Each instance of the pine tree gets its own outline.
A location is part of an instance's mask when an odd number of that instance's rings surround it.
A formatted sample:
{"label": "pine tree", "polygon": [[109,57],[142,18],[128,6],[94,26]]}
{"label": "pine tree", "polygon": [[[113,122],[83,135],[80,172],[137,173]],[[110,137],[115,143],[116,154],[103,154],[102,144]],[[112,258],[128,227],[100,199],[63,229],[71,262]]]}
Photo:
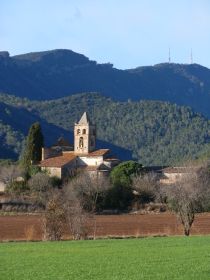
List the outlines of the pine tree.
{"label": "pine tree", "polygon": [[44,140],[40,125],[37,121],[36,123],[32,124],[29,130],[28,136],[27,136],[25,149],[22,162],[23,166],[27,168],[31,166],[34,163],[36,163],[40,161],[41,159],[41,150],[44,145]]}

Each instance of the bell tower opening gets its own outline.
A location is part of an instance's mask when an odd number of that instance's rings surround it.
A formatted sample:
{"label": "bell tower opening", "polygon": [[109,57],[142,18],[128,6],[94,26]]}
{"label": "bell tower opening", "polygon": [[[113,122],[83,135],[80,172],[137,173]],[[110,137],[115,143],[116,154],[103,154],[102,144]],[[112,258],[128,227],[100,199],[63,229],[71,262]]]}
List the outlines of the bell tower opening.
{"label": "bell tower opening", "polygon": [[84,144],[83,146],[83,137],[80,137],[79,140],[79,148],[83,148]]}

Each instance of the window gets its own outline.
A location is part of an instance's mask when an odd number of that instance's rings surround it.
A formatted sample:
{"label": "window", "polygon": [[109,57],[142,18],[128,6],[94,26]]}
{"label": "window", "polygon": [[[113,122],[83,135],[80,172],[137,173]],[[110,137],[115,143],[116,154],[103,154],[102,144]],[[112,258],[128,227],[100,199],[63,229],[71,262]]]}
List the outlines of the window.
{"label": "window", "polygon": [[80,129],[77,129],[77,134],[80,134]]}
{"label": "window", "polygon": [[84,144],[83,137],[80,137],[79,140],[79,147],[82,148],[83,148]]}
{"label": "window", "polygon": [[83,129],[83,134],[86,134],[86,129]]}

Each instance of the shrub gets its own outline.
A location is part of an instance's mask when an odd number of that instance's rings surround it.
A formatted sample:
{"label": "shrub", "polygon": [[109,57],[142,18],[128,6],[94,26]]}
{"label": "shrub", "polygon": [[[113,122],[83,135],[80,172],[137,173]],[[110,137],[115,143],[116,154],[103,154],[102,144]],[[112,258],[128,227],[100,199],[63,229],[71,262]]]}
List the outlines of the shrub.
{"label": "shrub", "polygon": [[104,208],[107,209],[112,209],[127,210],[131,203],[134,198],[134,195],[132,190],[130,186],[116,185],[110,189],[108,190],[104,200]]}

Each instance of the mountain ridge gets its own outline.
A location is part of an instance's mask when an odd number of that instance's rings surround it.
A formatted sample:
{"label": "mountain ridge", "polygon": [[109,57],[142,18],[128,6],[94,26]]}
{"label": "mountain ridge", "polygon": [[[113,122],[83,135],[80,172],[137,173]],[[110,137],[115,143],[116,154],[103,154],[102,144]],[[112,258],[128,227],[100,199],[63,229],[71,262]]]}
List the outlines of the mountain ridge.
{"label": "mountain ridge", "polygon": [[108,63],[100,64],[95,61],[73,51],[64,49],[59,49],[41,52],[34,52],[26,54],[11,56],[6,52],[0,52],[0,91],[20,97],[26,97],[32,100],[51,100],[74,94],[80,92],[98,92],[117,101],[126,101],[130,99],[134,101],[143,100],[157,100],[169,102],[192,107],[196,111],[201,113],[210,118],[210,70],[206,67],[196,64],[161,63],[153,66],[143,66],[132,69],[121,70],[114,68],[112,64]]}

